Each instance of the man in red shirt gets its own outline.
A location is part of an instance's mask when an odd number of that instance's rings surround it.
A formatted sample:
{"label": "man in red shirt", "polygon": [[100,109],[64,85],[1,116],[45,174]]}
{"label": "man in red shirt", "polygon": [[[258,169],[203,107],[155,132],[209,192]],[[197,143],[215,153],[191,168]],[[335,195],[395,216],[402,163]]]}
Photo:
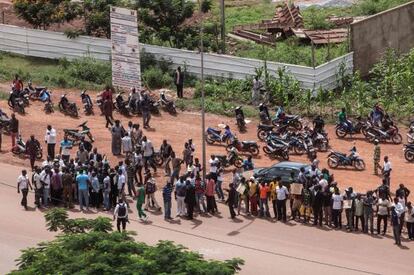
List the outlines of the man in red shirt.
{"label": "man in red shirt", "polygon": [[[260,217],[262,217],[265,215],[268,217],[270,217],[269,209],[268,204],[268,194],[270,191],[269,186],[268,186],[263,182],[261,182],[259,190],[260,200]],[[264,208],[266,209],[264,213]]]}
{"label": "man in red shirt", "polygon": [[19,92],[23,90],[23,83],[22,81],[16,73],[15,78],[13,81],[13,85],[14,91],[15,89],[18,93]]}
{"label": "man in red shirt", "polygon": [[206,176],[206,189],[205,193],[207,201],[207,211],[214,215],[215,212],[215,208],[216,210],[215,203],[214,191],[215,189],[215,182],[211,175],[210,174]]}

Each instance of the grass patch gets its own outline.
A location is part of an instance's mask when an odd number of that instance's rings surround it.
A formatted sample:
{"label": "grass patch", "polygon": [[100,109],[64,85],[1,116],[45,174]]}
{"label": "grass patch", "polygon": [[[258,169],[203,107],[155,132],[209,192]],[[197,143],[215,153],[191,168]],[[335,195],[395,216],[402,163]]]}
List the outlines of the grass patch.
{"label": "grass patch", "polygon": [[58,60],[22,56],[0,52],[0,82],[9,82],[13,79],[15,74],[19,75],[25,83],[30,80],[35,84],[49,87],[87,89],[99,90],[103,88],[105,84],[110,84],[111,80],[111,70],[110,63],[96,60],[92,58],[84,58],[72,61],[67,61],[66,59]]}

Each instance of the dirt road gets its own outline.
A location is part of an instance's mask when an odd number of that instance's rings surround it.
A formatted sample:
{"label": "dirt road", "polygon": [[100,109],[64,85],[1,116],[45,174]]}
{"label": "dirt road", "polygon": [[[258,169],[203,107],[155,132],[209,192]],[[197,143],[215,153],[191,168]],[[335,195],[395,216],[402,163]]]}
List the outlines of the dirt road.
{"label": "dirt road", "polygon": [[[162,215],[150,213],[148,223],[137,222],[135,207],[130,214],[131,221],[127,229],[137,231],[137,240],[153,244],[160,240],[168,239],[200,252],[208,258],[224,260],[234,257],[239,257],[247,261],[240,274],[303,274],[304,270],[309,274],[413,274],[412,258],[413,242],[404,241],[401,248],[394,246],[390,231],[386,237],[371,236],[358,233],[348,233],[325,228],[319,229],[292,222],[285,224],[271,220],[253,219],[242,216],[233,221],[229,219],[228,211],[223,203],[218,205],[222,214],[212,217],[196,217],[194,221],[182,220],[176,220],[170,223],[164,221]],[[15,188],[6,184],[13,185],[20,168],[6,164],[0,164],[0,206],[3,210],[0,222],[0,273],[4,274],[14,267],[14,260],[20,255],[19,250],[35,244],[44,240],[51,239],[53,235],[45,230],[44,219],[41,212],[32,208],[28,211],[24,211],[19,204],[20,197]],[[82,214],[76,210],[70,212],[71,217],[83,217],[92,218],[98,215],[107,216],[105,212]],[[29,205],[33,207],[33,194],[29,194]],[[175,203],[173,203],[173,213],[175,213]],[[156,198],[161,199],[158,193]]]}
{"label": "dirt road", "polygon": [[[51,124],[58,132],[58,140],[63,139],[62,128],[73,128],[87,120],[96,141],[94,144],[100,151],[108,156],[112,164],[122,159],[111,156],[110,145],[111,139],[109,130],[105,128],[104,118],[98,114],[99,110],[95,107],[95,116],[86,116],[82,114],[80,118],[76,119],[65,116],[58,111],[50,115],[46,115],[43,111],[43,105],[39,102],[34,102],[27,110],[27,114],[23,116],[17,115],[20,122],[20,129],[25,141],[33,133],[39,140],[43,141],[47,124]],[[196,148],[196,156],[201,158],[201,117],[199,113],[180,113],[176,116],[172,116],[166,113],[162,112],[160,116],[153,116],[151,123],[152,129],[143,131],[153,142],[156,148],[160,146],[163,139],[167,139],[172,145],[175,151],[181,156],[185,143],[189,138],[193,138]],[[356,191],[363,192],[378,187],[381,181],[379,177],[373,175],[373,145],[367,142],[360,136],[355,139],[355,143],[361,156],[365,160],[367,167],[366,171],[358,172],[351,168],[331,170],[342,189],[353,186]],[[410,180],[414,177],[413,164],[405,162],[401,145],[381,144],[382,156],[388,155],[393,167],[391,182],[391,191],[394,191],[399,183],[405,183],[410,189],[414,191],[414,182]],[[16,165],[28,165],[28,160],[23,160],[10,153],[11,141],[10,137],[4,136],[3,141],[3,150],[0,154],[0,162]],[[332,149],[343,152],[348,153],[354,141],[350,140],[340,140],[336,138],[333,125],[328,125],[327,129]],[[206,117],[206,126],[216,126],[220,124],[229,124],[232,129],[236,129],[234,119],[215,115],[209,114]],[[248,132],[241,134],[237,133],[240,140],[257,140],[256,133],[257,121],[253,120],[248,126]],[[261,153],[254,161],[256,167],[267,167],[277,162],[266,157],[260,148]],[[207,146],[207,160],[211,153],[220,154],[226,154],[224,146]],[[115,113],[115,118],[120,119],[126,128],[128,120],[142,124],[142,117],[125,118]],[[70,100],[76,100],[79,107],[79,92],[66,90]],[[327,167],[326,159],[327,153],[317,153],[320,161],[320,167]],[[307,162],[306,157],[292,155],[291,160],[296,161]],[[10,113],[7,102],[0,100],[0,108]],[[56,105],[62,91],[54,91],[54,101]],[[160,182],[164,185],[163,173],[158,173]],[[405,141],[405,128],[401,126],[400,131]],[[44,156],[46,156],[46,146],[44,146]],[[72,154],[77,153],[74,148]],[[231,174],[229,169],[227,175]]]}

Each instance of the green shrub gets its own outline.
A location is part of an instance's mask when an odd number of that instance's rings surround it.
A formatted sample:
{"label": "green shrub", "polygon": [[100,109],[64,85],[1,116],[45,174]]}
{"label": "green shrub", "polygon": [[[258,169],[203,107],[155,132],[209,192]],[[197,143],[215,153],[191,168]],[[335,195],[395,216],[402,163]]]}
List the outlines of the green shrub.
{"label": "green shrub", "polygon": [[149,87],[151,89],[155,89],[168,87],[172,85],[173,81],[172,77],[166,72],[163,72],[160,68],[156,67],[150,67],[142,73],[142,79],[145,85]]}
{"label": "green shrub", "polygon": [[111,68],[110,63],[96,60],[96,59],[89,57],[84,58],[76,59],[70,62],[69,66],[67,68],[67,73],[74,78],[102,85],[110,82],[111,76]]}
{"label": "green shrub", "polygon": [[206,13],[210,11],[212,7],[212,3],[211,0],[203,0],[201,3],[201,11],[204,13]]}

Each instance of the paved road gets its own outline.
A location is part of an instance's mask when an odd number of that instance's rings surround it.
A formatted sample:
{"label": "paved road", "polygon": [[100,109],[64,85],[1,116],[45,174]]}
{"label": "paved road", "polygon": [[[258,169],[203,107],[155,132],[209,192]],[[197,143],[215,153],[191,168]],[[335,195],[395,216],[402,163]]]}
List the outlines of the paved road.
{"label": "paved road", "polygon": [[[152,244],[165,239],[171,240],[198,251],[209,258],[218,259],[226,259],[234,257],[243,258],[246,262],[241,274],[273,274],[277,271],[286,274],[303,274],[304,270],[309,274],[414,274],[414,268],[412,264],[414,244],[405,242],[402,248],[394,246],[391,236],[382,238],[325,229],[319,229],[295,223],[284,224],[268,220],[241,218],[235,222],[230,220],[224,205],[220,205],[221,216],[209,217],[198,217],[195,221],[179,220],[173,223],[164,222],[161,215],[150,214],[150,222],[144,224],[136,220],[135,210],[130,214],[131,222],[127,228],[138,232],[137,240]],[[20,249],[33,245],[42,240],[51,239],[53,235],[45,230],[43,216],[39,210],[27,211],[22,210],[19,204],[20,197],[13,188],[3,184],[13,184],[20,168],[0,163],[0,202],[3,217],[0,221],[0,273],[3,274],[13,268],[14,264],[13,260],[18,257]],[[81,214],[76,210],[71,212],[71,216],[75,217],[79,216],[96,217],[97,214]],[[29,205],[33,205],[33,194]],[[101,211],[98,215],[108,215]]]}

